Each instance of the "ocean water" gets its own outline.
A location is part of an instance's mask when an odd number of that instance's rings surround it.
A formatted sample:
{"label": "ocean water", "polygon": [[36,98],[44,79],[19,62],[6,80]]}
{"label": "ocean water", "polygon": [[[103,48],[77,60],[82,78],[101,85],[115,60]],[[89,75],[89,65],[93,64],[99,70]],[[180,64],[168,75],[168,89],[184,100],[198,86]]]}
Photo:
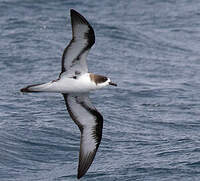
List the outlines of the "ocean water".
{"label": "ocean water", "polygon": [[94,1],[90,0],[78,1],[50,1],[0,0],[0,7],[0,145],[0,181],[69,181],[76,180],[79,146],[79,130],[66,111],[63,97],[58,94],[21,94],[19,90],[29,84],[45,82],[56,79],[60,73],[62,52],[71,38],[71,29],[69,11],[72,7],[85,16],[93,27],[96,35],[96,42],[88,57],[88,65],[90,72],[109,76],[114,82],[118,83],[118,88],[110,87],[91,93],[91,100],[104,117],[104,124],[102,141],[94,161],[87,173],[81,180],[93,181],[97,180],[108,181],[178,181],[200,181],[200,20],[200,0],[127,0],[121,1],[111,0]]}

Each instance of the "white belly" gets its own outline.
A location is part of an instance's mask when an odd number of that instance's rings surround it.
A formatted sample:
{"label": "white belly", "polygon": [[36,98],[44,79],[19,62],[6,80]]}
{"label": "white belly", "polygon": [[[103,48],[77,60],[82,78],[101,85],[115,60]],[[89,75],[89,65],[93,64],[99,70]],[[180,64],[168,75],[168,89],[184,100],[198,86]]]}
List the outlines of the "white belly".
{"label": "white belly", "polygon": [[98,87],[95,83],[90,81],[87,77],[85,79],[85,76],[83,76],[77,79],[70,78],[66,77],[61,77],[61,79],[54,81],[49,82],[44,84],[34,86],[30,88],[28,88],[32,91],[48,92],[63,93],[82,93],[87,92],[98,89]]}
{"label": "white belly", "polygon": [[89,92],[93,90],[99,89],[105,86],[106,85],[96,85],[93,81],[92,82],[88,73],[85,74],[81,76],[76,79],[67,77],[68,76],[61,76],[61,78],[55,81],[52,81],[44,84],[34,85],[28,86],[28,90],[34,92],[45,92],[64,93],[85,93]]}
{"label": "white belly", "polygon": [[52,92],[67,93],[79,93],[88,92],[97,89],[97,87],[94,82],[85,81],[81,79],[65,78],[62,79],[52,83],[51,88]]}

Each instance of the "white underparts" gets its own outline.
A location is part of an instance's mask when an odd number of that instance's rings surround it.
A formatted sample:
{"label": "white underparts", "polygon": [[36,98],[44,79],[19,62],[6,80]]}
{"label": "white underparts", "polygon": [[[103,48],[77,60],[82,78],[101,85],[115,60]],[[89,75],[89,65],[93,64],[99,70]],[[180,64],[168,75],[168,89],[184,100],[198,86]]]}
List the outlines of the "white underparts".
{"label": "white underparts", "polygon": [[89,73],[87,73],[80,76],[76,79],[67,77],[68,76],[63,76],[59,79],[55,81],[53,81],[43,84],[28,87],[29,91],[41,92],[45,92],[64,93],[81,93],[88,92],[99,89],[106,86],[108,84],[100,84],[96,85],[90,78]]}

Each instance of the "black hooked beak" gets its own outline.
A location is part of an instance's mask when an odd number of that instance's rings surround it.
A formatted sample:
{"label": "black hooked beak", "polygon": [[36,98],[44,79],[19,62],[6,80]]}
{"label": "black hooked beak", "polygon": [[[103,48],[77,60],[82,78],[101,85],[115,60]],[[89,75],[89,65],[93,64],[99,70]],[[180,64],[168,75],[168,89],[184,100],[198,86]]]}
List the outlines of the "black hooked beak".
{"label": "black hooked beak", "polygon": [[116,86],[118,85],[112,82],[109,82],[109,85]]}

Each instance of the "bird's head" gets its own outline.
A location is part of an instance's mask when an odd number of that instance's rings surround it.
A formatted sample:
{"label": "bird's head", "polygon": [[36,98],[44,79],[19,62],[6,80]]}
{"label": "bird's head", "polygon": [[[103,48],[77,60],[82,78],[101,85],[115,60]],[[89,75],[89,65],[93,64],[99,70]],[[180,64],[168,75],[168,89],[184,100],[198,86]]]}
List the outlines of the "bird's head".
{"label": "bird's head", "polygon": [[108,85],[117,86],[117,84],[112,82],[110,79],[110,78],[100,75],[94,74],[90,74],[90,78],[92,82],[93,81],[96,85],[100,87],[104,87]]}

